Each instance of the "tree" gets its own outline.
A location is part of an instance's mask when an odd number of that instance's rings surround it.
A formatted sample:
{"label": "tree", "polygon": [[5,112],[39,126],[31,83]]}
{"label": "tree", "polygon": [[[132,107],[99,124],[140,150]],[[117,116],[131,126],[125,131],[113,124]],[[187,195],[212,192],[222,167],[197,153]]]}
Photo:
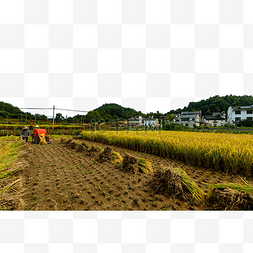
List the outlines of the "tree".
{"label": "tree", "polygon": [[165,118],[166,121],[171,121],[169,122],[174,121],[172,120],[176,118],[176,115],[172,113],[170,114],[168,114]]}
{"label": "tree", "polygon": [[57,113],[55,119],[56,122],[62,121],[64,118],[62,114],[61,113]]}

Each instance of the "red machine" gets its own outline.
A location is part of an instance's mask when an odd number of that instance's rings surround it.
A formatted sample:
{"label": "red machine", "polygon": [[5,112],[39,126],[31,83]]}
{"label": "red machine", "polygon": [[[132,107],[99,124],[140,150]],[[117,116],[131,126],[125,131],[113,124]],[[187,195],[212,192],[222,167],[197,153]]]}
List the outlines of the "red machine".
{"label": "red machine", "polygon": [[51,143],[51,139],[49,136],[48,137],[45,129],[34,129],[32,135],[31,134],[32,138],[32,142],[36,143],[34,144],[39,144],[40,140],[40,135],[44,134],[45,138],[45,141],[49,144]]}

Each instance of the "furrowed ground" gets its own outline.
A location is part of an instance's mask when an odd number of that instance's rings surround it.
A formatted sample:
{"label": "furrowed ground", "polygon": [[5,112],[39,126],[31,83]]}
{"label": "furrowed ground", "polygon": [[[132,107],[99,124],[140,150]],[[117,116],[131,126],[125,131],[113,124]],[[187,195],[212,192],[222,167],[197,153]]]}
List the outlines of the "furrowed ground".
{"label": "furrowed ground", "polygon": [[[122,171],[118,165],[108,161],[98,161],[99,151],[91,155],[84,151],[78,153],[75,149],[71,149],[57,140],[53,140],[51,145],[39,145],[28,143],[25,146],[25,150],[22,156],[25,161],[25,167],[20,166],[19,178],[22,183],[23,194],[22,197],[22,205],[15,205],[11,209],[26,210],[207,210],[213,209],[211,205],[198,204],[191,200],[182,200],[175,198],[169,198],[159,194],[155,194],[149,184],[153,174],[133,174]],[[146,159],[151,162],[155,173],[161,167],[181,167],[199,187],[206,191],[206,187],[203,182],[212,184],[235,181],[238,177],[234,175],[227,175],[219,171],[191,165],[171,159],[134,151],[119,147],[94,142],[79,140],[82,142],[102,148],[111,147],[123,157],[126,152],[133,156]]]}

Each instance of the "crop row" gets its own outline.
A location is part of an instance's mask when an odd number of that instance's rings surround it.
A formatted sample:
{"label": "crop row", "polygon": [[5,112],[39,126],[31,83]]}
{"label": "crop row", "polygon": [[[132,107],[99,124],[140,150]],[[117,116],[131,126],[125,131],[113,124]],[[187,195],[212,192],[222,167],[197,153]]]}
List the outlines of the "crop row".
{"label": "crop row", "polygon": [[83,131],[82,134],[83,138],[89,140],[117,146],[138,151],[179,160],[189,163],[216,169],[227,172],[231,171],[235,173],[251,174],[253,169],[253,154],[252,150],[253,144],[253,135],[241,135],[210,133],[180,132],[172,131],[168,132],[162,131],[132,132],[123,131],[117,132],[97,131],[93,132],[87,131]]}

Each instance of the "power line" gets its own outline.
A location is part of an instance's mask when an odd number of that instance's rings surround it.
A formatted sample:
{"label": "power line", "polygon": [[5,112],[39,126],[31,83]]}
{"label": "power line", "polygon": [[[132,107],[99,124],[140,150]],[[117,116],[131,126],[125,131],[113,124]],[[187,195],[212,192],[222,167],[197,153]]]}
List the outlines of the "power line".
{"label": "power line", "polygon": [[[26,110],[31,110],[35,109],[36,110],[41,110],[39,109],[44,110],[53,110],[53,108],[19,108],[23,110],[25,109]],[[55,108],[55,110],[60,110],[69,111],[84,112],[88,112],[90,111],[77,110],[69,109]]]}

